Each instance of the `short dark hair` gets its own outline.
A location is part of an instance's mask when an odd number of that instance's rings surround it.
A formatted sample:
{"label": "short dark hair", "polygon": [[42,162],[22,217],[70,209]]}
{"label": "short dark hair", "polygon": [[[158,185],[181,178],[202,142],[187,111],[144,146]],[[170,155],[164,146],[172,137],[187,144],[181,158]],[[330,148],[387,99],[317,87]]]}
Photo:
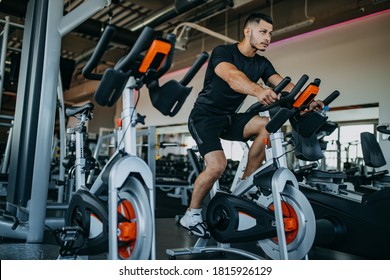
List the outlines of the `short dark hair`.
{"label": "short dark hair", "polygon": [[261,19],[271,24],[273,24],[272,18],[269,15],[258,12],[256,12],[251,14],[247,17],[247,18],[244,24],[244,28],[245,27],[249,24],[254,22],[259,23]]}

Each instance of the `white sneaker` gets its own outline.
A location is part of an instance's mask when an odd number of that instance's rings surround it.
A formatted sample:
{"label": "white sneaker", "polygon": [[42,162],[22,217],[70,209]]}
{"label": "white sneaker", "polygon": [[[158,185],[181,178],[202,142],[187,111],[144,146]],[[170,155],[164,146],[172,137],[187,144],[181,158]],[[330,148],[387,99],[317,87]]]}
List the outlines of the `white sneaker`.
{"label": "white sneaker", "polygon": [[203,221],[201,213],[202,209],[188,209],[185,214],[180,220],[180,224],[183,228],[187,229],[190,233],[196,236],[207,239],[210,238],[210,234],[204,221]]}

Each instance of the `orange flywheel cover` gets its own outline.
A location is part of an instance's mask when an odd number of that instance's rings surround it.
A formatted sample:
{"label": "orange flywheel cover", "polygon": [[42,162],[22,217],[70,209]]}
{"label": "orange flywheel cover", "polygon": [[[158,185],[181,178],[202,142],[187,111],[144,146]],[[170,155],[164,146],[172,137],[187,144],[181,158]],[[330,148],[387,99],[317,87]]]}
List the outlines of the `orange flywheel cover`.
{"label": "orange flywheel cover", "polygon": [[[298,216],[296,212],[292,206],[286,202],[282,201],[282,206],[283,220],[284,226],[286,239],[286,243],[289,244],[294,241],[298,233],[299,227]],[[268,208],[272,211],[274,211],[274,204],[271,204]],[[274,236],[273,240],[277,243],[278,243],[278,238]]]}
{"label": "orange flywheel cover", "polygon": [[118,247],[118,253],[120,257],[126,259],[130,257],[133,251],[135,244],[137,236],[137,228],[136,217],[134,209],[130,201],[126,200],[122,200],[118,205],[117,211],[119,216],[120,215],[126,220],[118,223],[117,227],[119,233],[117,237],[120,244]]}

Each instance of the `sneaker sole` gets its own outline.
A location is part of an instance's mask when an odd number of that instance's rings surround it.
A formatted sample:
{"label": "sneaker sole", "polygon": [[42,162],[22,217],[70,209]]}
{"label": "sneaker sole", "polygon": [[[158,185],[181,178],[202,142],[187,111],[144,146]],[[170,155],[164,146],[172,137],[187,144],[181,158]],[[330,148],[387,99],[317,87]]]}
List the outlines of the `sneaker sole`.
{"label": "sneaker sole", "polygon": [[196,232],[192,231],[189,227],[184,226],[181,222],[181,221],[180,219],[179,223],[182,228],[186,230],[187,230],[188,234],[201,238],[206,239],[210,239],[210,237],[211,237],[209,232],[206,233],[208,234],[200,235]]}

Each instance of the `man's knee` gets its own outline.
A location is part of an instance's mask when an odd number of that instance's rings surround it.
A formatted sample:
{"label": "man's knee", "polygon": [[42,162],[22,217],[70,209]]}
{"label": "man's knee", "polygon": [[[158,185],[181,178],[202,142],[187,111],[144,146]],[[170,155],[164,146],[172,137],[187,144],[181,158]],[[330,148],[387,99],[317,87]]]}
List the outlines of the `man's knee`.
{"label": "man's knee", "polygon": [[255,116],[246,126],[244,130],[244,137],[248,139],[255,138],[259,136],[264,136],[262,137],[267,138],[269,135],[268,131],[266,130],[266,126],[269,121],[269,119],[265,117]]}
{"label": "man's knee", "polygon": [[256,130],[255,129],[250,137],[253,141],[258,138],[264,139],[269,137],[270,133],[266,130],[265,125],[261,125],[263,126],[259,126]]}
{"label": "man's knee", "polygon": [[205,172],[215,179],[215,180],[220,178],[226,169],[227,163],[226,159],[222,160],[222,159],[218,160],[215,160],[211,161],[206,165]]}

